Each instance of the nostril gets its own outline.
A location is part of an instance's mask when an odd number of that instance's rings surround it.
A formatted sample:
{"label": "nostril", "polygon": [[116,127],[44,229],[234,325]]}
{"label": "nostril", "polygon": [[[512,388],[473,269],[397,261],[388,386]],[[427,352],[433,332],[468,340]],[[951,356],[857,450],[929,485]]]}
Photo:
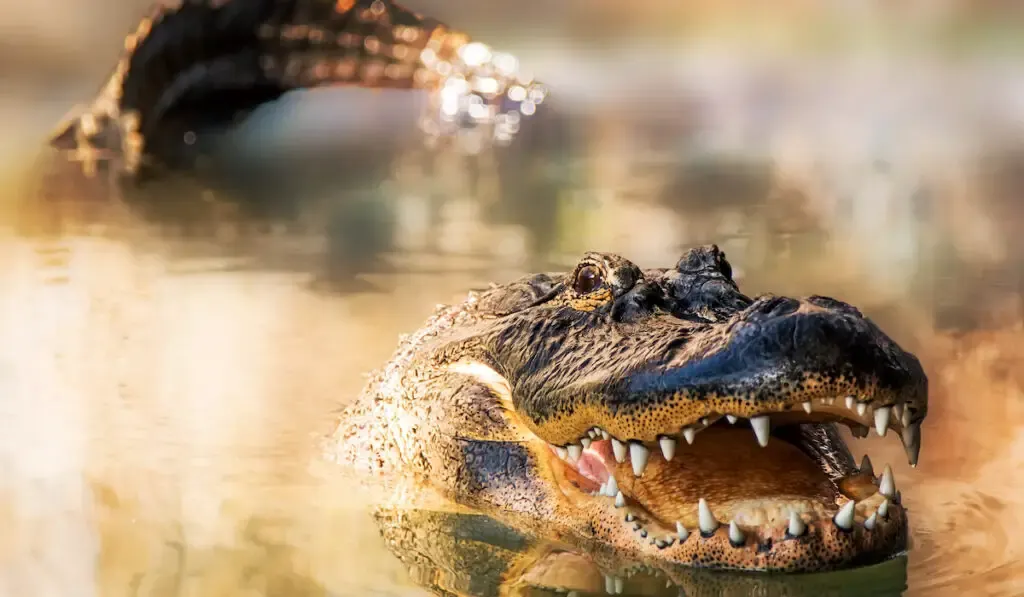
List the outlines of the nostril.
{"label": "nostril", "polygon": [[859,318],[863,318],[862,313],[856,308],[844,302],[828,297],[815,295],[807,298],[807,302],[824,309],[841,312],[849,315],[853,315]]}
{"label": "nostril", "polygon": [[755,311],[766,316],[774,316],[776,317],[788,315],[795,312],[799,307],[799,302],[793,299],[786,297],[772,297],[755,306]]}

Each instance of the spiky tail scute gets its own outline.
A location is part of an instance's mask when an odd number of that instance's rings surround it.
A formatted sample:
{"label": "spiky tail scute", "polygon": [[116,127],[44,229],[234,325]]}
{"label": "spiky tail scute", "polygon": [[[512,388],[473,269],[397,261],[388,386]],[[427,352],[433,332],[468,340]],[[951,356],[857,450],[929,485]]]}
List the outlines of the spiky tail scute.
{"label": "spiky tail scute", "polygon": [[438,74],[423,67],[420,55],[429,46],[437,56],[449,55],[468,42],[467,36],[385,0],[188,0],[158,5],[125,40],[125,50],[107,82],[91,105],[70,114],[51,138],[51,145],[72,152],[86,167],[98,160],[118,156],[128,172],[135,173],[144,166],[190,167],[198,154],[195,146],[205,133],[225,128],[263,103],[275,100],[289,90],[342,84],[378,88],[408,88],[428,86]]}

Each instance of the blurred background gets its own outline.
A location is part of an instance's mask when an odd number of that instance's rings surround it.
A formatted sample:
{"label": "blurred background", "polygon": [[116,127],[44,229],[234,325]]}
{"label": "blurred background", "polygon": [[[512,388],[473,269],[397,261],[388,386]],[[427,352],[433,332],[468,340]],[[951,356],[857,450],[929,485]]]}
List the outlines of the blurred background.
{"label": "blurred background", "polygon": [[912,519],[914,544],[908,558],[906,595],[1024,595],[1024,301],[1024,3],[997,0],[708,2],[574,0],[499,2],[410,0],[407,4],[516,57],[550,89],[550,97],[523,125],[512,145],[471,154],[425,149],[415,128],[422,99],[414,93],[339,89],[293,93],[251,117],[238,132],[242,147],[268,152],[277,166],[247,188],[215,191],[188,179],[119,186],[103,176],[88,179],[43,145],[46,135],[71,106],[92,100],[148,1],[2,0],[0,4],[0,181],[0,544],[0,595],[422,595],[404,565],[385,550],[375,526],[349,512],[349,492],[307,470],[317,435],[329,432],[334,412],[358,394],[366,372],[385,363],[399,335],[416,329],[438,304],[458,299],[467,290],[541,269],[569,268],[585,250],[616,251],[644,267],[669,267],[687,246],[714,242],[725,250],[745,293],[827,294],[855,303],[924,361],[933,389],[920,466],[909,470],[897,441],[853,440],[854,454],[893,464]]}

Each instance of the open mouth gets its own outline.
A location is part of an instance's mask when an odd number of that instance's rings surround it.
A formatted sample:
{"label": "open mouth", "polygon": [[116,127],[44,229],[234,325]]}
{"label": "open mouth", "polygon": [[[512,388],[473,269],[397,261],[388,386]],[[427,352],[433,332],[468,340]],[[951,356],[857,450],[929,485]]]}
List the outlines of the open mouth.
{"label": "open mouth", "polygon": [[882,437],[893,431],[902,438],[909,461],[915,465],[920,449],[920,420],[914,421],[902,402],[881,405],[866,397],[845,396],[788,404],[777,410],[746,417],[712,413],[678,432],[659,435],[656,442],[620,439],[594,426],[576,444],[549,446],[563,465],[554,464],[564,493],[580,505],[612,513],[619,528],[609,530],[620,537],[626,531],[642,550],[653,550],[670,559],[723,568],[800,570],[815,569],[893,555],[906,547],[906,523],[892,469],[886,464],[878,475],[866,456],[858,468],[839,433],[838,425],[846,424],[857,437],[873,431]]}

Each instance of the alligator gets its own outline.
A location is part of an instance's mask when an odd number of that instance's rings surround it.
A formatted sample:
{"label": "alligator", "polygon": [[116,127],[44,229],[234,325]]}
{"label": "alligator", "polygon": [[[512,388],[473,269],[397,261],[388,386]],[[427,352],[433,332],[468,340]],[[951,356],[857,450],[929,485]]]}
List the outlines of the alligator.
{"label": "alligator", "polygon": [[401,478],[526,533],[559,540],[589,552],[609,552],[646,565],[784,572],[840,570],[883,561],[908,548],[908,519],[889,464],[878,476],[866,457],[858,467],[839,430],[845,424],[856,436],[894,431],[902,440],[910,464],[917,465],[929,384],[917,357],[905,351],[856,308],[829,297],[744,296],[723,253],[715,244],[689,249],[673,268],[643,270],[617,254],[587,253],[570,273],[540,273],[470,294],[461,304],[440,308],[420,330],[403,339],[389,363],[371,376],[360,397],[344,409],[323,450],[326,458],[367,478]]}

